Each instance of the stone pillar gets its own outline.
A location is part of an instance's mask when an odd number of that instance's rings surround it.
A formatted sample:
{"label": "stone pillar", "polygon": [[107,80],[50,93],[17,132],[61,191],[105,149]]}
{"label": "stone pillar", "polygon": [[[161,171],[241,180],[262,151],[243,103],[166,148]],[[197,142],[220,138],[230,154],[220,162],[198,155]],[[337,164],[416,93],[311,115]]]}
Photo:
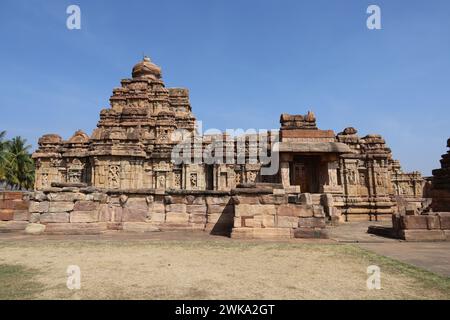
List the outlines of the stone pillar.
{"label": "stone pillar", "polygon": [[280,170],[281,180],[284,188],[286,188],[290,187],[290,166],[289,162],[285,161],[284,161],[280,163]]}

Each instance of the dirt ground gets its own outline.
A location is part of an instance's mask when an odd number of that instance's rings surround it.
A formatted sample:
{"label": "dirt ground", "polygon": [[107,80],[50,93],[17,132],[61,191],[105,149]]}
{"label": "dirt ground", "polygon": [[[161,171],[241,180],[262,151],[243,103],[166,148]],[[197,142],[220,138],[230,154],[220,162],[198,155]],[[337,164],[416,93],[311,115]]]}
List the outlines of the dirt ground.
{"label": "dirt ground", "polygon": [[[11,239],[7,241],[0,240],[0,267],[0,299],[16,298],[63,299],[439,299],[450,299],[450,279],[370,252],[353,244],[334,244],[326,241],[317,243],[307,242],[246,242],[217,237],[205,239],[190,238],[182,240],[137,239],[105,238],[100,240],[44,238],[32,240]],[[69,290],[66,285],[67,277],[66,270],[69,265],[78,265],[81,270],[81,290]],[[368,265],[378,265],[381,269],[381,290],[368,290],[366,285]]]}

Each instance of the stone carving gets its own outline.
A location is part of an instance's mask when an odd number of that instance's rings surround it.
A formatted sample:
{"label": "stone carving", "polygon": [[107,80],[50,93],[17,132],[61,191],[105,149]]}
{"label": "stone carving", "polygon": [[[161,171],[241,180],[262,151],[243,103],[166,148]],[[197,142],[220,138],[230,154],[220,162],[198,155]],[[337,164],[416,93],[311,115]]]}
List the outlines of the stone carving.
{"label": "stone carving", "polygon": [[[46,134],[39,139],[39,149],[32,155],[36,162],[36,190],[49,187],[54,182],[82,183],[93,187],[125,190],[130,189],[155,189],[227,190],[243,183],[270,183],[284,186],[284,192],[295,195],[301,192],[314,193],[332,193],[340,205],[339,212],[346,214],[352,212],[373,214],[395,212],[394,197],[403,194],[418,198],[422,197],[423,180],[419,173],[402,173],[398,162],[392,159],[391,152],[381,135],[370,135],[359,137],[355,128],[349,127],[336,135],[333,130],[322,130],[317,127],[316,116],[310,111],[304,115],[281,114],[280,119],[280,131],[269,135],[279,139],[276,146],[279,151],[279,169],[269,176],[261,174],[261,167],[268,164],[260,152],[256,158],[250,156],[267,144],[269,156],[275,146],[269,138],[260,143],[253,133],[235,138],[224,135],[206,136],[197,135],[196,122],[189,100],[189,90],[182,88],[166,88],[162,78],[161,68],[146,57],[133,67],[131,78],[122,80],[118,88],[113,89],[109,108],[101,110],[97,127],[90,136],[78,129],[67,141],[55,134]],[[215,161],[213,165],[205,163],[201,157],[213,141],[222,142],[226,153],[234,156],[234,162]],[[194,163],[176,162],[171,155],[178,140],[172,133],[181,131],[187,137],[184,141]],[[445,166],[436,173],[436,185],[444,184],[448,175],[448,156],[444,157]],[[245,164],[238,163],[238,159],[248,160]]]}
{"label": "stone carving", "polygon": [[197,173],[191,173],[190,176],[190,184],[191,188],[197,188],[198,183],[197,178]]}
{"label": "stone carving", "polygon": [[120,166],[118,165],[110,165],[109,168],[108,174],[108,178],[109,186],[112,188],[118,188],[120,185]]}

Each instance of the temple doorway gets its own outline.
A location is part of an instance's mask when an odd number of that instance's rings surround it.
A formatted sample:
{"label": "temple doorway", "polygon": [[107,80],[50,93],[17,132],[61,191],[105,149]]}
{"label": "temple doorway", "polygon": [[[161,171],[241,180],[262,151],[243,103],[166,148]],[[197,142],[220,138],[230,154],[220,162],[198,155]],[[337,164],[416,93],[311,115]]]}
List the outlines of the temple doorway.
{"label": "temple doorway", "polygon": [[302,193],[319,193],[319,167],[320,161],[319,157],[315,156],[295,156],[290,168],[291,176],[291,185],[295,185],[299,186]]}

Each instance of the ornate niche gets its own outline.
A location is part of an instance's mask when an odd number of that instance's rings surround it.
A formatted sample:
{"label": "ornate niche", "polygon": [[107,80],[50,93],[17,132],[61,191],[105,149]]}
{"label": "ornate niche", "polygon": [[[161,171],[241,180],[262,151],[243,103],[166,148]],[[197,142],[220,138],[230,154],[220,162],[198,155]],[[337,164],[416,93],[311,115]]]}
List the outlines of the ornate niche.
{"label": "ornate niche", "polygon": [[193,189],[197,189],[198,187],[198,177],[197,173],[190,173],[190,188]]}
{"label": "ornate niche", "polygon": [[108,186],[111,188],[119,188],[120,186],[120,173],[121,169],[120,164],[110,164],[108,167]]}
{"label": "ornate niche", "polygon": [[67,181],[73,183],[78,183],[82,182],[82,180],[85,164],[81,162],[78,158],[74,158],[69,164],[67,170]]}
{"label": "ornate niche", "polygon": [[175,170],[173,174],[173,188],[176,189],[181,189],[182,185],[182,175],[181,170]]}

